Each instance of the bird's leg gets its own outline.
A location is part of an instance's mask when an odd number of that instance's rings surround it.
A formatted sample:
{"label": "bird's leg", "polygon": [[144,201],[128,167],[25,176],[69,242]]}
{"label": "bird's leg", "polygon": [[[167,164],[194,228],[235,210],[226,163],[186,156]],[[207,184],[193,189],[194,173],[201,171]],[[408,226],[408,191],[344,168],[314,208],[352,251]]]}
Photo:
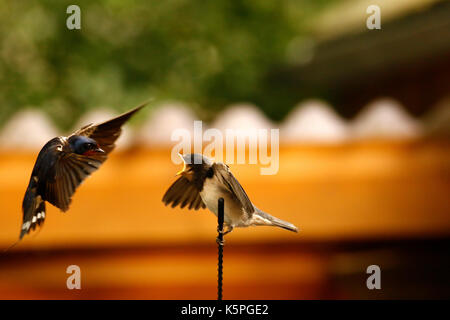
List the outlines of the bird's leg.
{"label": "bird's leg", "polygon": [[227,224],[227,229],[224,233],[223,235],[225,236],[225,235],[229,233],[233,230],[233,226],[228,226]]}

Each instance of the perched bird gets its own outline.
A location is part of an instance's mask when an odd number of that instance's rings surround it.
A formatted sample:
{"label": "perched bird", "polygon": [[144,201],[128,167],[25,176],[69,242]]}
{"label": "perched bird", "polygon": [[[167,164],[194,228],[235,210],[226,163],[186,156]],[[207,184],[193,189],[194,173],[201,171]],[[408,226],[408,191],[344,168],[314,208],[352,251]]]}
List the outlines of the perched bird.
{"label": "perched bird", "polygon": [[46,143],[39,153],[24,197],[22,206],[23,214],[23,220],[19,240],[32,230],[43,224],[46,216],[45,200],[64,212],[68,210],[71,202],[71,198],[77,188],[85,178],[98,169],[115,146],[115,142],[121,134],[121,126],[146,104],[142,104],[130,111],[108,121],[96,125],[90,124],[83,127],[68,137],[61,136],[54,138]]}
{"label": "perched bird", "polygon": [[224,222],[227,228],[226,234],[232,231],[234,227],[263,226],[274,226],[286,229],[294,232],[298,232],[297,227],[290,223],[274,217],[269,214],[262,211],[253,205],[246,193],[226,164],[219,162],[214,163],[205,156],[198,154],[193,154],[181,155],[184,165],[183,169],[176,174],[181,176],[169,188],[163,197],[162,201],[167,205],[171,204],[172,208],[178,205],[182,208],[187,207],[196,210],[200,208],[207,208],[217,216],[218,212],[218,199],[222,197],[224,200]]}

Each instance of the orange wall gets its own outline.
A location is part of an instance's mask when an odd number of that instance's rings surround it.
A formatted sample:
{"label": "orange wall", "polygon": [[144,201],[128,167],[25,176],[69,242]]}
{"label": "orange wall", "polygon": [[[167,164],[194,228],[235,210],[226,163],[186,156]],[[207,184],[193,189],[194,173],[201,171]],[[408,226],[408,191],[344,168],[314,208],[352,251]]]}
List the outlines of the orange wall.
{"label": "orange wall", "polygon": [[[304,246],[308,242],[335,243],[343,240],[356,242],[362,239],[417,238],[450,235],[450,205],[448,198],[450,187],[450,150],[448,142],[417,142],[351,144],[337,147],[293,146],[280,147],[280,172],[273,176],[260,176],[258,166],[230,165],[233,171],[254,203],[265,211],[296,224],[301,231],[297,234],[279,229],[264,227],[237,229],[227,236],[225,276],[228,298],[314,298],[329,295],[328,276],[329,256]],[[46,223],[40,232],[27,237],[8,253],[0,257],[0,297],[85,298],[215,298],[216,252],[215,244],[216,218],[205,210],[194,212],[188,210],[167,208],[161,203],[162,194],[175,179],[174,174],[181,167],[170,163],[170,150],[137,150],[115,152],[99,171],[86,180],[75,194],[70,210],[64,214],[48,204]],[[4,153],[0,153],[0,217],[1,221],[0,246],[6,248],[18,238],[21,221],[21,201],[37,154]],[[85,290],[80,293],[68,291],[65,287],[65,266],[78,263],[84,271]]]}

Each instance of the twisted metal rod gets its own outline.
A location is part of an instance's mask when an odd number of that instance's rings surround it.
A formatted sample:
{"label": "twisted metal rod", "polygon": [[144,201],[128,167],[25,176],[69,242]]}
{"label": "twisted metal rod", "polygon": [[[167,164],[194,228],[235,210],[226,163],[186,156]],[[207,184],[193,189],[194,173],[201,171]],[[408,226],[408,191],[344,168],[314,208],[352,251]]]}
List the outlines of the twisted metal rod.
{"label": "twisted metal rod", "polygon": [[223,253],[224,239],[223,241],[224,233],[223,227],[224,221],[224,199],[219,197],[218,202],[218,236],[216,240],[218,244],[218,300],[221,301],[223,297],[223,287],[222,289],[223,281]]}

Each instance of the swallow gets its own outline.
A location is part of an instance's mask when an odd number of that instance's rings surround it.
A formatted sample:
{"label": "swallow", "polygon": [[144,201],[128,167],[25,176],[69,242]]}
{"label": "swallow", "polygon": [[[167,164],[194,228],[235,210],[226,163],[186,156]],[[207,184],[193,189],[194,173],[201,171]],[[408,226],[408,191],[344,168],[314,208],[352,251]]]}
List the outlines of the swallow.
{"label": "swallow", "polygon": [[38,226],[42,226],[46,217],[46,207],[44,203],[48,202],[65,213],[69,208],[72,196],[80,184],[91,174],[98,169],[107,158],[109,153],[115,148],[115,143],[121,133],[121,127],[126,122],[138,111],[145,106],[146,102],[128,112],[100,124],[89,124],[83,127],[68,137],[60,136],[52,139],[46,143],[39,153],[32,172],[22,205],[23,219],[19,240]]}
{"label": "swallow", "polygon": [[208,158],[199,154],[189,154],[183,155],[179,154],[183,161],[183,169],[175,175],[180,176],[168,189],[164,195],[162,200],[166,206],[171,204],[172,209],[178,205],[182,208],[187,207],[191,209],[197,210],[201,208],[207,208],[217,216],[218,214],[218,198],[224,198],[224,223],[227,229],[226,234],[232,231],[234,227],[263,226],[273,226],[282,228],[294,232],[298,232],[297,227],[290,223],[277,218],[257,208],[250,200],[248,196],[238,181],[231,172],[228,166],[221,162],[213,162]]}

